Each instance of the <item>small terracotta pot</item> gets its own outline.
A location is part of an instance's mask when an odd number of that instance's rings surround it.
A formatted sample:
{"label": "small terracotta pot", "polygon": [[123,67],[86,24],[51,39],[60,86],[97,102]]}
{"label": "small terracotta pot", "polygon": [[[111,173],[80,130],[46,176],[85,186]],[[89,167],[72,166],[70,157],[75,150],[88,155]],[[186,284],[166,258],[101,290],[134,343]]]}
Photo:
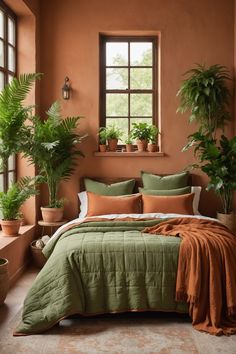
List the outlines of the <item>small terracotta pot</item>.
{"label": "small terracotta pot", "polygon": [[9,264],[8,260],[4,258],[0,258],[0,305],[3,304],[6,298],[9,287],[9,281],[8,264]]}
{"label": "small terracotta pot", "polygon": [[21,219],[17,219],[15,220],[1,220],[1,224],[2,230],[4,235],[9,236],[17,236],[19,233],[20,226],[22,221]]}
{"label": "small terracotta pot", "polygon": [[156,152],[157,150],[157,144],[149,143],[148,146],[148,151],[151,152]]}
{"label": "small terracotta pot", "polygon": [[99,151],[102,152],[106,152],[106,145],[100,144],[99,147]]}
{"label": "small terracotta pot", "polygon": [[132,152],[132,144],[126,144],[126,152]]}
{"label": "small terracotta pot", "polygon": [[147,140],[137,140],[136,142],[138,150],[138,151],[142,152],[147,150]]}
{"label": "small terracotta pot", "polygon": [[116,139],[108,139],[108,147],[109,151],[111,151],[115,152],[117,148],[118,140]]}
{"label": "small terracotta pot", "polygon": [[236,212],[232,212],[228,214],[221,213],[217,212],[217,219],[221,221],[224,225],[228,227],[228,229],[234,233],[236,236]]}
{"label": "small terracotta pot", "polygon": [[41,207],[41,209],[43,221],[48,222],[54,222],[61,221],[63,218],[63,214],[64,208],[53,208]]}

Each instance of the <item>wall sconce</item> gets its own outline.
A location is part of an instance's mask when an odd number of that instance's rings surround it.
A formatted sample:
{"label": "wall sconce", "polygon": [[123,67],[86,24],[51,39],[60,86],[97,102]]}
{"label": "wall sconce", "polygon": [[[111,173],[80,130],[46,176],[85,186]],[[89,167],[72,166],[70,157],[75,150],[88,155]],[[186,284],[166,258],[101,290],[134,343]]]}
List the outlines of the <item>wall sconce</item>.
{"label": "wall sconce", "polygon": [[70,92],[71,90],[69,82],[69,79],[66,75],[64,84],[62,88],[62,95],[63,99],[68,100],[70,97]]}

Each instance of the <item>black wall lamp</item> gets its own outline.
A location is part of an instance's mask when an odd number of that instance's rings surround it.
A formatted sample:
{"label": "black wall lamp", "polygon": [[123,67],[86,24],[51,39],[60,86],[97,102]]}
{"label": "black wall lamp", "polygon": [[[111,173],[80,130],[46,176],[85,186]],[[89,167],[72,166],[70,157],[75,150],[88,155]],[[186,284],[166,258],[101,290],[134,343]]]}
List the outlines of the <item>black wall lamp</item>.
{"label": "black wall lamp", "polygon": [[63,99],[68,100],[70,97],[70,92],[71,90],[69,82],[69,79],[66,75],[64,84],[62,88],[62,95]]}

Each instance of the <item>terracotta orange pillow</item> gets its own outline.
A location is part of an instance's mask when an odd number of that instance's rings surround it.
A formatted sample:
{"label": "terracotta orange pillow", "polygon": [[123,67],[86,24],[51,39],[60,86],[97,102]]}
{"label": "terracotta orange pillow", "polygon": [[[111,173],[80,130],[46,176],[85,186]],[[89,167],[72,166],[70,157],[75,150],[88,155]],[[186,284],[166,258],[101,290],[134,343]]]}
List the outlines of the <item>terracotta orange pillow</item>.
{"label": "terracotta orange pillow", "polygon": [[111,214],[126,214],[141,213],[141,195],[139,194],[127,196],[109,196],[99,195],[91,192],[87,192],[88,200],[88,209],[87,216],[91,216]]}
{"label": "terracotta orange pillow", "polygon": [[143,208],[143,213],[169,213],[184,214],[193,215],[193,203],[194,193],[190,193],[188,194],[172,196],[162,196],[146,195],[142,194]]}

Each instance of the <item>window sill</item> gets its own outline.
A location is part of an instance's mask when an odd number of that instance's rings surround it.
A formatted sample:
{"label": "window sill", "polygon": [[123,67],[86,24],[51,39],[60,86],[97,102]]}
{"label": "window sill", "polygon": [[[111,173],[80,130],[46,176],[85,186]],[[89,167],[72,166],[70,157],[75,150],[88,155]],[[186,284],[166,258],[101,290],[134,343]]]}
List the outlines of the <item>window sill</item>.
{"label": "window sill", "polygon": [[2,251],[5,247],[9,247],[8,246],[23,238],[30,233],[35,229],[35,226],[33,225],[25,225],[20,227],[19,235],[17,236],[5,236],[1,230],[0,233],[0,251]]}
{"label": "window sill", "polygon": [[101,157],[162,157],[165,155],[164,152],[139,152],[136,151],[132,152],[94,152],[94,156]]}

